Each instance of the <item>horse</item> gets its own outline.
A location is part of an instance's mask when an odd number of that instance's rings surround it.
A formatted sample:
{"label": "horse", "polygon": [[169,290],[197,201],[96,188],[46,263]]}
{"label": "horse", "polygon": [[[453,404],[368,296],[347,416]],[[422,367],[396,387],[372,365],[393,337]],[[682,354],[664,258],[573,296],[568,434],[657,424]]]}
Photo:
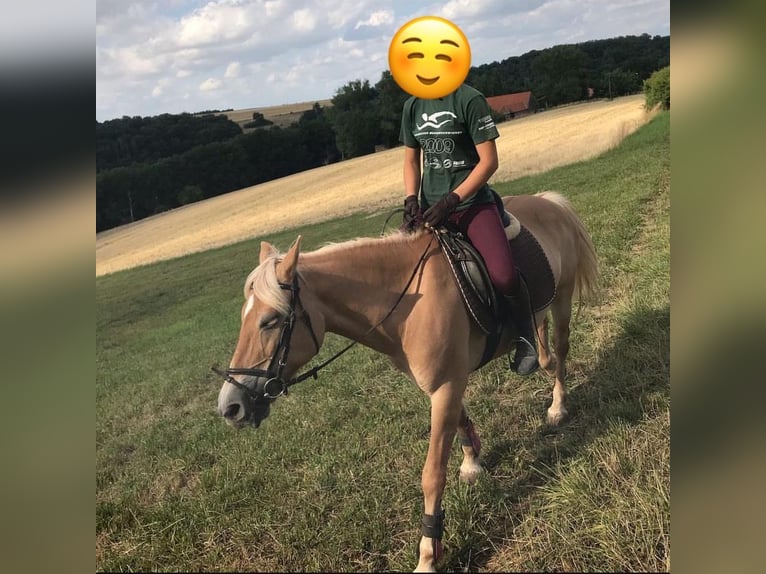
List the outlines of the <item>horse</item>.
{"label": "horse", "polygon": [[[459,471],[460,480],[472,484],[482,471],[479,457],[480,441],[462,401],[470,374],[479,365],[487,338],[471,319],[432,231],[423,230],[410,234],[395,232],[381,238],[360,238],[301,253],[299,235],[284,256],[267,242],[261,242],[259,263],[245,281],[239,338],[228,369],[220,373],[225,379],[218,396],[218,411],[232,427],[257,426],[268,416],[273,402],[293,384],[313,375],[328,361],[297,378],[291,378],[320,351],[326,332],[332,332],[384,354],[431,399],[431,427],[428,451],[422,473],[424,508],[416,571],[434,571],[436,561],[442,556],[443,509],[442,500],[451,445],[457,433],[464,456]],[[582,299],[595,291],[598,271],[597,258],[590,236],[568,200],[559,193],[547,191],[531,195],[505,197],[504,206],[537,238],[550,263],[555,282],[555,296],[547,307],[535,313],[540,367],[555,376],[547,422],[558,426],[567,415],[565,381],[573,298],[576,293]],[[493,357],[508,353],[515,341],[507,332],[501,338]],[[552,317],[554,357],[548,343],[548,309]]]}

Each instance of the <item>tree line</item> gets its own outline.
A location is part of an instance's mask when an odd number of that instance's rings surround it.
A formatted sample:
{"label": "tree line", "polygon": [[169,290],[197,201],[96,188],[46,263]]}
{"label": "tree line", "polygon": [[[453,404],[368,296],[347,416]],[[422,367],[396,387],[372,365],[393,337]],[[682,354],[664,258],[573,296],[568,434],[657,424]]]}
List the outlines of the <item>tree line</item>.
{"label": "tree line", "polygon": [[[164,114],[153,117],[128,117],[96,123],[96,230],[100,231],[144,218],[179,206],[322,165],[375,152],[376,146],[391,147],[398,145],[401,111],[404,102],[409,96],[399,88],[388,71],[384,71],[379,81],[372,86],[368,80],[354,80],[338,89],[332,99],[332,107],[323,108],[316,104],[291,126],[282,128],[253,120],[264,126],[246,134],[224,115],[199,114]],[[614,97],[642,91],[645,81],[656,71],[669,65],[670,49],[669,38],[644,34],[554,47],[471,68],[466,81],[488,96],[531,90],[542,108],[582,100],[588,97]]]}
{"label": "tree line", "polygon": [[[313,109],[305,113],[297,123],[287,128],[259,129],[244,135],[238,125],[223,116],[214,116],[229,126],[219,133],[234,133],[229,137],[201,145],[190,145],[191,138],[185,141],[158,139],[168,145],[164,147],[158,143],[151,148],[156,157],[152,160],[96,171],[96,230],[101,231],[190,203],[336,161],[341,157],[335,145],[335,134],[322,109],[316,103]],[[168,153],[174,148],[187,148],[180,153]],[[186,121],[199,119],[187,114]]]}
{"label": "tree line", "polygon": [[652,73],[670,64],[670,37],[644,34],[640,36],[627,36],[552,47],[544,50],[534,50],[517,57],[511,57],[502,61],[471,68],[465,81],[487,96],[526,91],[531,91],[542,107],[555,106],[585,99],[589,97],[610,98],[641,92],[644,80],[650,77]]}

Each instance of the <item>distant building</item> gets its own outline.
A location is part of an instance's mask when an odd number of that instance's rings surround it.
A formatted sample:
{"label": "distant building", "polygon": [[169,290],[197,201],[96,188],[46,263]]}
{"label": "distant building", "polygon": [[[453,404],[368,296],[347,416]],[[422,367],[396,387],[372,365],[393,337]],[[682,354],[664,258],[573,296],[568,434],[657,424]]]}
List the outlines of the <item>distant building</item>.
{"label": "distant building", "polygon": [[497,113],[505,115],[506,119],[518,118],[535,112],[537,107],[535,98],[532,95],[531,91],[522,92],[502,95],[489,97],[487,99],[490,108]]}

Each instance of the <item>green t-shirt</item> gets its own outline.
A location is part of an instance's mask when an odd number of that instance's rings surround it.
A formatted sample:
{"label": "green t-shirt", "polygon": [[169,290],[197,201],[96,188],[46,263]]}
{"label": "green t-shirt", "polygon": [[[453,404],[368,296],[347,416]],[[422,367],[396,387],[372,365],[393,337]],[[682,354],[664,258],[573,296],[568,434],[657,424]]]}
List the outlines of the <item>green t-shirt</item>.
{"label": "green t-shirt", "polygon": [[[488,103],[482,93],[464,83],[454,92],[439,99],[423,99],[411,97],[404,103],[400,139],[407,147],[422,149],[423,161],[420,200],[424,208],[434,205],[441,198],[457,188],[480,160],[475,145],[499,137]],[[476,203],[492,203],[493,199],[489,187],[486,183],[478,192],[458,206],[458,211]]]}

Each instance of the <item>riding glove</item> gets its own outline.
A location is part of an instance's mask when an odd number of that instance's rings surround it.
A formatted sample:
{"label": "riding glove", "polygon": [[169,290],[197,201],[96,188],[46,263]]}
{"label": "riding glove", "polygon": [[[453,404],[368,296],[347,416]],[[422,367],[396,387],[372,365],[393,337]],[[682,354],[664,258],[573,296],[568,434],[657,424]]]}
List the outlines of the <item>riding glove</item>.
{"label": "riding glove", "polygon": [[413,227],[419,214],[420,210],[417,197],[416,195],[408,195],[404,201],[404,213],[403,217],[402,228],[410,230],[409,229]]}
{"label": "riding glove", "polygon": [[454,210],[460,202],[460,197],[456,192],[451,192],[440,200],[426,211],[423,216],[426,223],[431,227],[435,227],[443,223]]}

